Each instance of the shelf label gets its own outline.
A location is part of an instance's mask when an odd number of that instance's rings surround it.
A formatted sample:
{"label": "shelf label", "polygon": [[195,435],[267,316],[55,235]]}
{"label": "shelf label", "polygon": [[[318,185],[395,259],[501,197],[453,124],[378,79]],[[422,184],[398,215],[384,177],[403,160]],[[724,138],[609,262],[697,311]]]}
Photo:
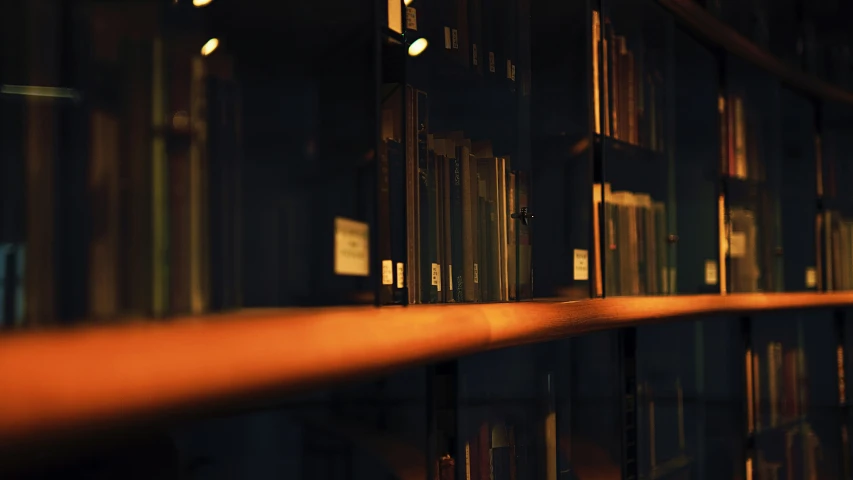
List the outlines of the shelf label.
{"label": "shelf label", "polygon": [[382,260],[382,285],[393,285],[394,281],[393,268],[393,264],[392,260]]}
{"label": "shelf label", "polygon": [[369,225],[365,223],[340,217],[336,217],[334,221],[334,270],[337,275],[358,276],[369,276]]}
{"label": "shelf label", "polygon": [[405,285],[405,279],[404,274],[405,268],[403,262],[399,262],[396,264],[397,284],[397,288],[403,289]]}
{"label": "shelf label", "polygon": [[479,281],[478,264],[474,262],[473,267],[473,280],[476,285],[477,283],[478,285]]}
{"label": "shelf label", "polygon": [[440,265],[433,262],[432,267],[431,284],[437,287],[437,291],[441,291],[441,282]]}
{"label": "shelf label", "polygon": [[513,64],[511,67],[511,79],[514,83],[516,80],[516,65]]}
{"label": "shelf label", "polygon": [[730,237],[730,241],[729,254],[731,258],[742,258],[746,256],[747,250],[747,236],[745,232],[740,232],[732,231]]}
{"label": "shelf label", "polygon": [[574,249],[574,274],[573,276],[574,280],[580,280],[584,281],[588,280],[588,250]]}
{"label": "shelf label", "polygon": [[412,7],[406,7],[406,28],[409,30],[417,31],[417,15],[416,8]]}
{"label": "shelf label", "polygon": [[451,39],[452,49],[456,50],[459,48],[458,45],[458,33],[457,29],[451,29]]}
{"label": "shelf label", "polygon": [[495,73],[495,57],[493,52],[489,52],[488,54],[489,64],[489,70],[491,73]]}
{"label": "shelf label", "polygon": [[815,288],[817,284],[817,273],[815,267],[807,267],[805,272],[806,276],[805,275],[806,288]]}
{"label": "shelf label", "polygon": [[705,260],[705,285],[717,285],[718,279],[718,271],[717,264],[716,260]]}

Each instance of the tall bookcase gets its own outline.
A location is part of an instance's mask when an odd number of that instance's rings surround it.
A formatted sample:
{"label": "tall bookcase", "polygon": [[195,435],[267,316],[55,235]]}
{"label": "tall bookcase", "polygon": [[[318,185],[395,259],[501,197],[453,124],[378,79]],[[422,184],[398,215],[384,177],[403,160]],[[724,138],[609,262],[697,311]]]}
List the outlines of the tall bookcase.
{"label": "tall bookcase", "polygon": [[[335,0],[320,3],[217,0],[198,6],[189,0],[82,1],[32,0],[1,15],[0,120],[0,326],[12,328],[123,318],[169,318],[247,308],[367,305],[390,309],[411,305],[583,300],[629,296],[837,291],[853,289],[853,204],[847,186],[853,168],[849,5],[829,1],[641,0]],[[718,478],[772,470],[780,462],[779,442],[795,442],[801,454],[794,468],[834,478],[850,445],[823,410],[841,405],[846,429],[848,400],[826,375],[842,378],[850,350],[847,312],[831,317],[744,318],[608,331],[535,348],[498,351],[431,366],[415,378],[424,388],[430,473],[455,469],[457,478],[559,478],[559,472],[607,471],[628,478],[658,478],[690,471]],[[818,437],[831,461],[808,460]],[[714,400],[742,394],[743,403],[720,406]],[[804,355],[828,347],[837,357]],[[377,383],[379,397],[393,388]]]}

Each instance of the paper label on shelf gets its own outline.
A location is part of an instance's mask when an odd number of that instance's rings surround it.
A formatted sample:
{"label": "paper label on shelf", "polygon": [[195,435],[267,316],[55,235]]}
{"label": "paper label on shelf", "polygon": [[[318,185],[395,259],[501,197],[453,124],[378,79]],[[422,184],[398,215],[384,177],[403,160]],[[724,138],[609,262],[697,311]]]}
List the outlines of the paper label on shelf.
{"label": "paper label on shelf", "polygon": [[589,270],[588,265],[589,260],[588,255],[588,250],[574,249],[574,274],[573,276],[574,280],[580,280],[584,281],[588,280],[588,274]]}
{"label": "paper label on shelf", "polygon": [[459,48],[458,43],[458,33],[457,29],[451,29],[451,39],[452,49],[457,49]]}
{"label": "paper label on shelf", "polygon": [[417,17],[416,8],[412,7],[406,7],[406,28],[409,30],[417,31]]}
{"label": "paper label on shelf", "polygon": [[817,283],[817,273],[815,267],[806,267],[806,288],[812,288],[816,287]]}
{"label": "paper label on shelf", "polygon": [[360,276],[369,276],[369,225],[365,223],[336,216],[334,220],[334,270],[337,275]]}
{"label": "paper label on shelf", "polygon": [[475,262],[473,265],[473,280],[475,284],[479,283],[478,266],[477,262],[476,264]]}
{"label": "paper label on shelf", "polygon": [[493,51],[488,53],[489,65],[489,70],[491,73],[495,73],[495,59]]}
{"label": "paper label on shelf", "polygon": [[449,287],[448,287],[450,291],[452,291],[454,287],[453,286],[452,265],[448,265],[448,272],[449,284],[448,282]]}
{"label": "paper label on shelf", "polygon": [[513,64],[511,67],[511,80],[514,81],[516,80],[516,65]]}
{"label": "paper label on shelf", "polygon": [[405,284],[405,279],[404,274],[405,268],[403,262],[398,262],[396,265],[397,288],[404,288]]}
{"label": "paper label on shelf", "polygon": [[451,43],[451,29],[448,27],[444,27],[444,41],[445,49],[450,49],[452,48]]}
{"label": "paper label on shelf", "polygon": [[431,285],[436,286],[438,291],[441,291],[441,284],[440,265],[433,262],[432,266]]}
{"label": "paper label on shelf", "polygon": [[716,260],[705,260],[705,285],[716,285],[718,281],[718,271],[717,264]]}
{"label": "paper label on shelf", "polygon": [[747,246],[747,236],[745,232],[740,232],[732,231],[730,235],[730,239],[729,254],[731,258],[742,258],[746,256]]}
{"label": "paper label on shelf", "polygon": [[382,285],[393,285],[394,281],[393,264],[392,260],[382,260]]}
{"label": "paper label on shelf", "polygon": [[476,44],[473,44],[472,53],[473,65],[478,65],[478,49]]}

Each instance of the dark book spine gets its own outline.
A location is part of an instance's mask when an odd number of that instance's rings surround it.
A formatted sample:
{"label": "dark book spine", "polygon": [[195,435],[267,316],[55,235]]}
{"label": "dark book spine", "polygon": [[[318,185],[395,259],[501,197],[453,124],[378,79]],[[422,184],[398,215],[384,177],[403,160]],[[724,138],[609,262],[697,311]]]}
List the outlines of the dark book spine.
{"label": "dark book spine", "polygon": [[453,297],[456,302],[465,302],[465,292],[464,271],[462,206],[461,157],[462,149],[458,148],[456,157],[450,160],[451,189],[450,194],[450,221],[451,251],[450,268],[448,274],[453,282]]}
{"label": "dark book spine", "polygon": [[426,167],[424,174],[424,183],[425,191],[421,201],[423,206],[426,201],[426,207],[422,213],[422,257],[425,263],[425,269],[430,275],[429,294],[426,299],[425,303],[435,303],[440,301],[441,291],[441,280],[438,241],[437,221],[439,213],[437,188],[438,184],[436,158],[434,152],[428,149]]}
{"label": "dark book spine", "polygon": [[380,149],[378,159],[377,180],[378,184],[376,205],[377,209],[377,238],[378,262],[373,263],[380,268],[379,299],[379,305],[394,304],[394,291],[395,287],[394,262],[392,255],[392,240],[391,236],[392,220],[390,212],[391,207],[390,186],[390,154],[389,141],[380,144]]}
{"label": "dark book spine", "polygon": [[239,219],[240,199],[240,161],[241,155],[239,133],[239,91],[233,82],[211,79],[208,83],[209,134],[208,200],[210,204],[208,230],[210,245],[210,277],[211,287],[210,307],[215,310],[239,307],[241,303],[240,264],[240,223]]}
{"label": "dark book spine", "polygon": [[388,141],[388,163],[390,222],[391,256],[394,272],[394,303],[405,303],[407,297],[405,279],[406,243],[406,229],[405,206],[406,199],[405,184],[405,160],[402,145],[396,142]]}
{"label": "dark book spine", "polygon": [[483,187],[480,186],[480,194],[478,197],[478,209],[479,253],[478,273],[480,290],[479,301],[491,301],[491,289],[489,265],[489,225],[488,220],[489,212],[486,199],[482,194]]}
{"label": "dark book spine", "polygon": [[419,181],[418,186],[419,192],[418,197],[419,201],[418,212],[420,253],[419,259],[420,267],[420,275],[421,303],[431,303],[435,295],[435,287],[432,280],[432,264],[429,246],[430,216],[428,154],[426,138],[419,133],[418,146],[418,155]]}

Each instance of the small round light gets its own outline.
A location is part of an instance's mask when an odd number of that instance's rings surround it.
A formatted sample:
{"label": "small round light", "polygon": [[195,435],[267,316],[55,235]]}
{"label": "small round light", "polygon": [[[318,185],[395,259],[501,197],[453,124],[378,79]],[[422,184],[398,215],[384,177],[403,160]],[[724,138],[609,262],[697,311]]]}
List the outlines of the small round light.
{"label": "small round light", "polygon": [[213,1],[211,0],[193,0],[193,5],[196,7],[203,7],[208,5]]}
{"label": "small round light", "polygon": [[420,55],[426,49],[428,45],[428,41],[424,38],[419,38],[410,45],[408,49],[408,54],[413,57]]}
{"label": "small round light", "polygon": [[212,38],[207,41],[201,49],[201,56],[207,56],[213,53],[217,48],[219,44],[219,40],[216,38]]}
{"label": "small round light", "polygon": [[404,0],[404,4],[405,6],[409,6],[414,0]]}

